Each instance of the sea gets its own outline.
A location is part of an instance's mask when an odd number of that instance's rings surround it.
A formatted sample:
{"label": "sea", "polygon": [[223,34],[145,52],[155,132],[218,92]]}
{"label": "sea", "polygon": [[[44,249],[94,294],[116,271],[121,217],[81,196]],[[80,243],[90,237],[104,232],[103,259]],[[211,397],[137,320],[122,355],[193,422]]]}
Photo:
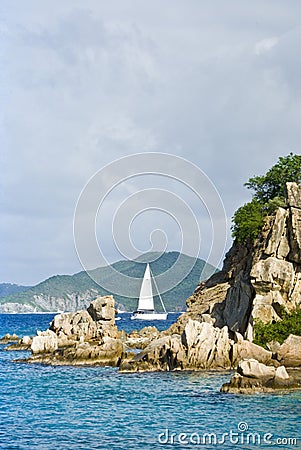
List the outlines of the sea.
{"label": "sea", "polygon": [[[54,450],[85,450],[100,449],[133,450],[194,448],[205,449],[253,449],[258,448],[301,449],[301,393],[296,391],[287,393],[244,395],[225,394],[220,392],[221,385],[230,379],[232,372],[174,372],[121,374],[113,367],[55,367],[38,364],[33,365],[14,361],[28,356],[29,352],[12,352],[4,350],[5,345],[0,345],[0,450]],[[37,330],[47,329],[55,314],[1,314],[0,319],[0,336],[9,333],[15,333],[19,336],[34,335]],[[130,315],[125,312],[117,323],[118,327],[128,332],[147,323],[130,320]],[[167,322],[155,322],[159,329],[164,329],[177,319],[178,314],[170,314]]]}

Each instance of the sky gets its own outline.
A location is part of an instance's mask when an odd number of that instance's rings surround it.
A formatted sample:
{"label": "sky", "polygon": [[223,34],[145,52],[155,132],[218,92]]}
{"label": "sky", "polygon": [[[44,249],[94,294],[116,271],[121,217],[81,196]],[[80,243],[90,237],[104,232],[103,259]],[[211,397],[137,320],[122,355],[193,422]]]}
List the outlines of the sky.
{"label": "sky", "polygon": [[[73,236],[73,217],[80,193],[94,174],[117,159],[136,153],[166,153],[184,158],[201,169],[212,182],[221,198],[227,220],[227,242],[217,253],[223,253],[231,244],[230,224],[234,211],[250,198],[251,193],[242,185],[253,175],[262,174],[277,161],[278,157],[292,152],[300,154],[301,80],[300,72],[301,22],[301,4],[299,0],[228,0],[145,1],[137,0],[59,0],[2,0],[0,7],[0,129],[1,149],[0,234],[1,256],[0,281],[31,285],[55,274],[71,274],[81,270]],[[109,194],[104,210],[97,215],[97,231],[108,261],[122,259],[112,241],[112,215],[119,205],[136,192],[155,186],[176,193],[193,211],[198,221],[202,236],[201,257],[208,260],[210,224],[207,208],[171,179],[145,175],[125,181]],[[169,250],[178,249],[180,239],[176,222],[163,211],[146,211],[145,219],[141,213],[133,223],[131,237],[142,252],[149,249],[149,236],[153,229],[164,229]],[[184,220],[178,207],[179,220]]]}

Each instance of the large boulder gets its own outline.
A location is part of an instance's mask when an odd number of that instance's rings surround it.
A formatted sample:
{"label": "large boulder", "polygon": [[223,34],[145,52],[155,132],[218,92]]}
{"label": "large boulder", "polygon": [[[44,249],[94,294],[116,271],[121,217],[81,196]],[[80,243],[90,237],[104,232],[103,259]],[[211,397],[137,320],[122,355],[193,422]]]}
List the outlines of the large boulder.
{"label": "large boulder", "polygon": [[271,379],[275,377],[276,370],[275,367],[271,366],[266,366],[266,365],[259,362],[255,359],[249,359],[245,360],[245,359],[238,364],[237,371],[240,375],[245,376],[251,378],[264,378]]}
{"label": "large boulder", "polygon": [[245,360],[241,361],[236,372],[229,382],[222,385],[221,391],[225,393],[241,393],[250,394],[258,392],[271,392],[279,390],[294,389],[300,389],[301,385],[301,372],[293,372],[289,374],[284,366],[281,366],[277,368],[265,366],[254,359],[250,360]]}
{"label": "large boulder", "polygon": [[137,354],[126,358],[122,363],[120,367],[120,371],[143,371],[166,370],[176,370],[229,369],[237,366],[242,359],[249,358],[256,358],[262,363],[273,365],[272,357],[272,353],[253,343],[245,340],[241,334],[236,333],[234,340],[230,338],[229,331],[226,326],[222,328],[214,327],[212,323],[204,322],[200,322],[190,319],[188,319],[182,335],[176,334],[162,336],[152,341],[144,350]]}
{"label": "large boulder", "polygon": [[200,322],[189,319],[182,335],[182,342],[186,349],[186,358],[184,364],[184,368],[197,369],[220,368],[231,368],[230,356],[231,340],[229,339],[228,328],[224,326],[222,329],[215,327],[211,324],[206,322]]}
{"label": "large boulder", "polygon": [[259,319],[265,323],[280,319],[278,313],[282,307],[287,310],[291,309],[291,302],[287,300],[293,291],[295,283],[295,272],[293,264],[291,262],[279,259],[275,257],[267,257],[269,258],[259,260],[258,262],[253,265],[250,273],[251,281],[255,291],[255,296],[253,303],[252,315],[253,319]]}
{"label": "large boulder", "polygon": [[267,350],[260,346],[255,344],[252,342],[245,340],[242,337],[233,344],[232,349],[232,367],[237,367],[240,361],[246,359],[255,359],[264,364],[272,364],[272,356],[273,356],[272,352]]}
{"label": "large boulder", "polygon": [[49,362],[56,365],[62,365],[69,364],[78,366],[87,365],[112,366],[118,366],[123,356],[124,350],[124,343],[119,339],[106,337],[100,342],[80,342],[74,346],[65,348],[55,353]]}
{"label": "large boulder", "polygon": [[114,300],[113,296],[103,296],[105,297],[100,297],[93,301],[91,303],[87,310],[90,315],[95,322],[104,321],[110,321],[113,323],[115,320],[115,309]]}
{"label": "large boulder", "polygon": [[137,354],[124,359],[119,367],[119,371],[124,372],[147,371],[166,371],[182,369],[184,368],[185,352],[181,342],[181,337],[178,335],[173,335],[171,336],[164,336],[151,342],[144,350]]}
{"label": "large boulder", "polygon": [[47,330],[42,332],[40,331],[37,332],[37,336],[33,338],[31,346],[31,350],[33,354],[42,353],[50,353],[56,351],[58,347],[58,338],[56,334],[52,331],[51,330]]}
{"label": "large boulder", "polygon": [[280,363],[287,367],[301,367],[301,336],[297,336],[290,334],[281,346],[277,353],[277,358]]}

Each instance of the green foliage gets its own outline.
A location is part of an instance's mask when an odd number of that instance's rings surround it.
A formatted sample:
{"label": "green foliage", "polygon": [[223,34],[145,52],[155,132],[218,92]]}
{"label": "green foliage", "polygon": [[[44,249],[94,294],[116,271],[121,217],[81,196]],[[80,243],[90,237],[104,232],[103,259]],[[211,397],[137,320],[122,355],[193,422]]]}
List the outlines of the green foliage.
{"label": "green foliage", "polygon": [[285,191],[287,182],[294,182],[301,183],[301,156],[291,153],[284,157],[280,157],[278,161],[265,175],[252,177],[245,185],[248,189],[252,189],[254,192],[252,201],[244,205],[237,210],[233,217],[232,234],[233,238],[240,242],[246,243],[250,240],[254,241],[261,230],[266,216],[273,213],[277,208],[286,206]]}
{"label": "green foliage", "polygon": [[301,307],[290,313],[290,314],[284,311],[282,313],[282,320],[272,323],[265,324],[261,321],[255,321],[254,328],[254,332],[255,336],[254,343],[263,347],[267,348],[266,346],[267,342],[276,341],[282,344],[287,337],[291,334],[301,336]]}
{"label": "green foliage", "polygon": [[263,176],[255,176],[249,179],[249,181],[244,185],[249,189],[255,190],[254,196],[257,200],[266,204],[272,199],[276,197],[285,198],[286,181],[301,183],[301,156],[291,153],[284,157],[280,157],[277,163]]}
{"label": "green foliage", "polygon": [[263,209],[261,203],[254,198],[251,202],[247,203],[241,207],[235,212],[233,220],[232,230],[232,234],[235,239],[239,242],[246,242],[250,239],[254,240],[258,235],[263,225],[264,219]]}
{"label": "green foliage", "polygon": [[263,212],[266,214],[271,214],[277,209],[280,207],[287,207],[285,198],[279,197],[277,195],[277,197],[270,199],[267,203],[263,205]]}

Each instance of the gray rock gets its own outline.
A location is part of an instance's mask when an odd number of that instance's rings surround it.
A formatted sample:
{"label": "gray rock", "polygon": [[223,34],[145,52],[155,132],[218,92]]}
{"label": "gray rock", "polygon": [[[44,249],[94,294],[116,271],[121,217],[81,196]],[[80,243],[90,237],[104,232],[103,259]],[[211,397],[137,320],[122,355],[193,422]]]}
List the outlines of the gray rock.
{"label": "gray rock", "polygon": [[53,331],[49,330],[41,332],[37,331],[38,335],[33,338],[31,346],[31,350],[33,354],[42,353],[50,353],[56,351],[58,347],[58,340],[57,336]]}
{"label": "gray rock", "polygon": [[287,199],[288,205],[291,207],[297,208],[301,209],[301,186],[294,182],[288,182],[287,184],[286,182]]}
{"label": "gray rock", "polygon": [[238,364],[237,371],[240,375],[251,378],[267,378],[271,379],[275,377],[276,370],[275,367],[266,366],[266,365],[259,362],[255,359],[246,359],[248,360],[243,360]]}
{"label": "gray rock", "polygon": [[269,351],[260,346],[257,345],[252,342],[245,340],[241,340],[233,344],[232,349],[232,357],[231,364],[233,368],[237,367],[241,360],[248,359],[255,359],[261,363],[266,364],[272,364],[272,358],[273,354]]}
{"label": "gray rock", "polygon": [[278,350],[279,352],[280,347],[280,343],[276,341],[272,341],[266,344],[268,348],[273,354],[277,354]]}
{"label": "gray rock", "polygon": [[290,250],[289,256],[290,260],[296,263],[301,264],[301,209],[290,207],[291,220],[289,229],[289,233],[290,241],[289,241],[291,252]]}
{"label": "gray rock", "polygon": [[289,248],[286,233],[286,223],[288,215],[288,211],[283,208],[278,208],[276,214],[274,223],[271,230],[265,250],[265,254],[272,256],[277,256],[282,259],[288,255],[290,249]]}
{"label": "gray rock", "polygon": [[32,344],[32,338],[29,336],[24,336],[20,341],[21,346],[22,345],[29,346]]}
{"label": "gray rock", "polygon": [[285,367],[283,366],[278,366],[275,373],[275,379],[278,380],[288,380],[289,378],[289,376],[287,372]]}
{"label": "gray rock", "polygon": [[301,336],[297,336],[290,334],[288,337],[280,347],[279,351],[277,353],[277,358],[279,362],[283,365],[287,367],[301,367]]}
{"label": "gray rock", "polygon": [[115,312],[114,301],[113,296],[103,296],[105,297],[100,297],[93,301],[91,303],[87,310],[90,315],[95,322],[102,321],[114,321],[115,319]]}
{"label": "gray rock", "polygon": [[115,315],[114,300],[112,296],[99,298],[92,302],[87,311],[80,311],[73,313],[64,313],[55,316],[49,330],[42,332],[38,332],[31,343],[32,356],[26,361],[31,362],[42,362],[47,364],[62,365],[66,364],[79,365],[119,365],[124,353],[124,344],[118,331],[115,324]]}
{"label": "gray rock", "polygon": [[301,372],[295,370],[290,373],[287,372],[284,366],[279,367],[276,369],[273,367],[269,367],[259,363],[255,360],[250,360],[248,361],[242,361],[239,366],[238,370],[231,379],[229,383],[225,383],[221,388],[221,392],[227,393],[244,394],[251,394],[259,392],[270,392],[297,389],[301,389]]}
{"label": "gray rock", "polygon": [[13,343],[18,342],[20,338],[15,334],[15,333],[11,335],[12,334],[7,333],[7,334],[0,338],[0,343]]}

